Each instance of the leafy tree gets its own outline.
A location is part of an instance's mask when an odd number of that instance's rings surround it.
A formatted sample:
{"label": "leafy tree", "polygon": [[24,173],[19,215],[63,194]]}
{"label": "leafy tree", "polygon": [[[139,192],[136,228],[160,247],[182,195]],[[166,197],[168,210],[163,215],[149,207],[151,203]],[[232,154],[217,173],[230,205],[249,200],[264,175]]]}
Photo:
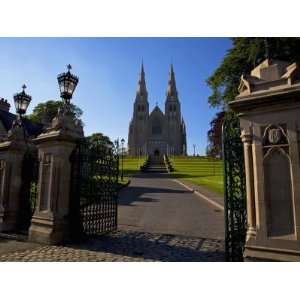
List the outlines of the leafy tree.
{"label": "leafy tree", "polygon": [[224,110],[221,112],[217,113],[213,120],[210,123],[210,127],[211,127],[207,134],[208,140],[208,144],[207,149],[206,151],[208,156],[216,158],[217,157],[221,157],[222,155],[222,126],[225,114]]}
{"label": "leafy tree", "polygon": [[289,62],[300,61],[300,38],[290,38],[286,37],[282,38],[260,38],[251,37],[247,38],[232,38],[232,48],[228,50],[221,64],[207,80],[207,83],[212,90],[212,94],[209,97],[208,101],[211,106],[225,108],[228,102],[233,100],[238,93],[238,88],[241,75],[250,73],[250,71],[267,57],[271,58],[284,60]]}
{"label": "leafy tree", "polygon": [[113,146],[113,144],[109,137],[100,133],[93,133],[93,134],[87,137],[88,142],[92,145],[98,146],[111,147]]}
{"label": "leafy tree", "polygon": [[[28,115],[27,118],[34,122],[41,123],[46,122],[44,121],[49,122],[56,116],[58,109],[62,106],[63,102],[54,100],[49,100],[49,101],[41,103],[40,103],[34,107],[32,114]],[[82,114],[83,113],[81,109],[72,103],[70,105],[70,110],[76,118],[80,120],[80,118]]]}

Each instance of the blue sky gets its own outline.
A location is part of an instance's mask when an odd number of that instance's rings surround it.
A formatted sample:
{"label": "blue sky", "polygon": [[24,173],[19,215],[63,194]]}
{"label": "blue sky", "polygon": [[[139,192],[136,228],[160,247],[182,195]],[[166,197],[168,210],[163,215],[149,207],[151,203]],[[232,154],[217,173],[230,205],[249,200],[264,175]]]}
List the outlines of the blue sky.
{"label": "blue sky", "polygon": [[79,83],[72,100],[77,105],[83,109],[84,113],[82,118],[85,124],[85,134],[96,132],[101,132],[107,135],[113,140],[118,137],[127,139],[129,121],[131,117],[140,67],[143,58],[149,99],[150,111],[157,102],[163,110],[170,63],[173,62],[182,111],[187,127],[188,153],[193,153],[193,144],[197,144],[196,151],[204,155],[207,142],[207,132],[210,122],[217,110],[210,108],[207,101],[210,91],[205,81],[208,77],[221,62],[226,52],[231,46],[231,41],[226,38],[0,38],[0,97],[6,98],[12,105],[11,111],[14,110],[12,99],[14,93],[20,91],[23,83],[28,86],[27,91],[33,98],[29,111],[37,104],[52,99],[59,99],[59,94],[56,77],[58,73],[64,72],[69,62],[73,67],[73,73],[79,76]]}

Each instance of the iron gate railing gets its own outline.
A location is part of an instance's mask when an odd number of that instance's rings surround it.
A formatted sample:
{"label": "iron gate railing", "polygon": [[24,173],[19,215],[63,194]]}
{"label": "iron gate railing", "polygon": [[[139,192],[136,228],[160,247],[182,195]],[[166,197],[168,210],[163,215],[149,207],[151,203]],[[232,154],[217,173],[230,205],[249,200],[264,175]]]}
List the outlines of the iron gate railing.
{"label": "iron gate railing", "polygon": [[78,145],[71,156],[72,170],[70,209],[71,233],[74,238],[84,235],[97,235],[111,232],[117,229],[117,209],[118,187],[119,158],[114,148],[106,146],[101,143],[90,143],[87,139],[83,139]]}
{"label": "iron gate railing", "polygon": [[20,195],[19,211],[17,221],[17,230],[23,233],[27,233],[31,223],[32,216],[34,212],[36,205],[37,196],[38,174],[39,166],[37,149],[33,149],[29,148],[26,152],[23,159],[22,166],[22,172],[21,177],[22,181]]}
{"label": "iron gate railing", "polygon": [[238,117],[230,113],[224,119],[222,136],[223,138],[223,149],[224,171],[224,187],[225,207],[224,211],[225,215],[225,245],[226,261],[243,261],[243,255],[246,233],[246,192],[245,179],[244,162],[243,145],[240,136],[240,126]]}

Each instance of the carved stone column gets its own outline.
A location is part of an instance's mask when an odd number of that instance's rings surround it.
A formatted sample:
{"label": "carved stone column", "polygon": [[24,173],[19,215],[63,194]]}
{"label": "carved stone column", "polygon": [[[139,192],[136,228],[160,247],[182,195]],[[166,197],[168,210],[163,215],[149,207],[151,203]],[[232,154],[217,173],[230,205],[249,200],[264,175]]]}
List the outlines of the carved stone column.
{"label": "carved stone column", "polygon": [[22,181],[21,175],[22,173],[22,165],[25,152],[27,148],[27,144],[25,143],[24,130],[19,127],[15,127],[9,133],[9,137],[7,141],[0,143],[0,232],[15,230],[17,225],[17,217],[19,212],[20,202],[20,193]]}
{"label": "carved stone column", "polygon": [[83,136],[82,127],[75,122],[71,116],[60,114],[53,120],[50,128],[44,133],[38,136],[34,141],[37,146],[40,163],[39,172],[39,179],[37,201],[37,206],[33,216],[29,232],[29,240],[50,244],[54,244],[66,239],[68,239],[69,231],[69,208],[71,172],[70,156],[76,145],[77,140]]}
{"label": "carved stone column", "polygon": [[245,168],[246,180],[247,205],[247,221],[248,225],[247,232],[247,241],[251,237],[256,235],[256,227],[255,204],[254,194],[253,177],[253,169],[252,146],[252,133],[246,130],[242,130],[241,138],[243,143],[244,153]]}

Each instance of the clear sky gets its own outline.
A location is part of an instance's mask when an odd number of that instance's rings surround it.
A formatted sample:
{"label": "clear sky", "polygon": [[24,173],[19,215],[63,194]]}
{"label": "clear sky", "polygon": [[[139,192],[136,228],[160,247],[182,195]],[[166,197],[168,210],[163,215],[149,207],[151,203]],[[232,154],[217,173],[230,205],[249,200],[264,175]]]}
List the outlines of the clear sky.
{"label": "clear sky", "polygon": [[145,69],[150,109],[154,108],[156,101],[163,110],[167,85],[169,68],[171,61],[174,66],[176,81],[183,114],[187,128],[187,135],[188,153],[193,154],[193,144],[196,144],[196,152],[204,155],[207,142],[207,132],[210,122],[217,110],[210,108],[207,101],[210,91],[205,81],[208,77],[220,63],[226,52],[231,46],[231,41],[226,38],[0,38],[0,97],[6,98],[12,105],[11,110],[15,111],[12,99],[13,94],[20,91],[23,83],[28,86],[27,91],[33,99],[28,112],[38,103],[51,99],[59,99],[59,92],[57,84],[57,74],[66,70],[66,66],[69,62],[73,67],[73,73],[79,76],[79,83],[72,100],[77,105],[84,111],[82,118],[85,124],[85,135],[95,132],[101,132],[107,135],[113,140],[118,137],[127,139],[129,121],[132,115],[133,105],[141,63],[143,59]]}

